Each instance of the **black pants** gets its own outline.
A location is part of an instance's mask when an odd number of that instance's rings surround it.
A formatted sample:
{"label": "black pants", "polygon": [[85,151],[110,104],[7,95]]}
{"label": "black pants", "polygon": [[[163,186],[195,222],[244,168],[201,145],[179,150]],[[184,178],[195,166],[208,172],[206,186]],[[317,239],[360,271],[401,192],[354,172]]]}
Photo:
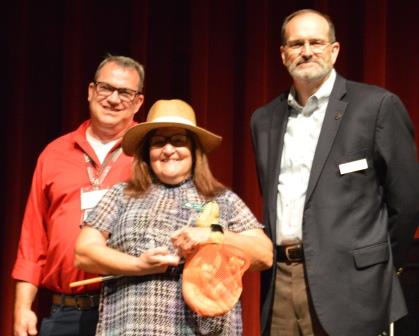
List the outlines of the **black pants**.
{"label": "black pants", "polygon": [[52,305],[50,317],[42,319],[39,336],[94,336],[98,319],[98,309],[82,310],[78,310],[77,308],[65,307],[58,305]]}

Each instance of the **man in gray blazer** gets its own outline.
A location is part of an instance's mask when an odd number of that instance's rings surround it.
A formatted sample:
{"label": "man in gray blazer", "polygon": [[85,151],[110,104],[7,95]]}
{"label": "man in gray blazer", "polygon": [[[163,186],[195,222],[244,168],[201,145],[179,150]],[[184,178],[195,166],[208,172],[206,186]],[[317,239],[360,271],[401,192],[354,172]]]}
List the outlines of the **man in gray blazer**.
{"label": "man in gray blazer", "polygon": [[397,96],[381,88],[346,80],[337,74],[333,67],[339,52],[339,44],[335,39],[334,27],[328,16],[313,10],[302,10],[287,16],[282,27],[281,57],[294,81],[290,90],[259,109],[253,114],[251,124],[253,141],[264,204],[264,220],[267,232],[277,246],[275,267],[261,274],[261,321],[262,335],[291,335],[376,336],[407,312],[397,273],[419,220],[419,172],[412,125],[407,112]]}

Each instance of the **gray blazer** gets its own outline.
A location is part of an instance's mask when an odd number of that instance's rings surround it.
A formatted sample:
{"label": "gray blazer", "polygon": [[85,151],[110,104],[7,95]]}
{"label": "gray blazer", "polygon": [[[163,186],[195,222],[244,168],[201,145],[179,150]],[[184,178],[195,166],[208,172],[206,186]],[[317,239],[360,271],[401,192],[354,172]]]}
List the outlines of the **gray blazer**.
{"label": "gray blazer", "polygon": [[[303,217],[303,240],[307,278],[316,313],[328,334],[339,336],[352,335],[375,336],[385,329],[390,323],[405,315],[407,311],[401,287],[395,271],[402,264],[409,243],[419,222],[419,168],[416,156],[412,124],[405,108],[397,96],[381,88],[346,80],[338,75],[330,97],[314,158],[307,192]],[[268,234],[275,243],[277,185],[284,134],[288,117],[287,92],[259,109],[252,115],[251,128],[260,186],[264,201],[264,222]],[[275,271],[274,267],[261,273],[261,321],[262,335],[269,335],[269,325],[274,287]],[[339,164],[365,159],[369,168],[344,174],[340,173]]]}

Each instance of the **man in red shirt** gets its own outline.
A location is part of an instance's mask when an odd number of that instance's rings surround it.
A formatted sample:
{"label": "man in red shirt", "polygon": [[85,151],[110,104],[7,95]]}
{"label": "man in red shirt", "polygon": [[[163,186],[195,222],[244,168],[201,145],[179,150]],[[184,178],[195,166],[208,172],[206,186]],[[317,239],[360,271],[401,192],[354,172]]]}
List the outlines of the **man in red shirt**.
{"label": "man in red shirt", "polygon": [[16,281],[14,335],[18,336],[37,335],[37,316],[31,307],[40,286],[53,292],[51,316],[42,321],[39,335],[94,335],[98,315],[97,309],[99,285],[93,285],[70,288],[69,283],[96,276],[84,272],[74,267],[74,244],[80,230],[80,226],[88,211],[94,206],[109,187],[118,182],[128,179],[131,172],[131,158],[124,155],[121,149],[121,139],[126,130],[134,125],[134,116],[140,108],[144,99],[142,92],[144,81],[144,68],[138,63],[129,57],[109,55],[101,62],[96,71],[94,81],[88,85],[88,97],[90,113],[90,120],[85,121],[78,129],[58,138],[47,145],[38,159],[24,216],[16,262],[11,275]]}

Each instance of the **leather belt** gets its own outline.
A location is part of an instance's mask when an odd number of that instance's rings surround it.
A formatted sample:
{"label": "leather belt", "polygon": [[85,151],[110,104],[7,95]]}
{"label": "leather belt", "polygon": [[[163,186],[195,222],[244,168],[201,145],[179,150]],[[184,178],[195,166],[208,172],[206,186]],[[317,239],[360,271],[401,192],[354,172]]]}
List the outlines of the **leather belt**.
{"label": "leather belt", "polygon": [[296,245],[278,246],[277,244],[276,248],[277,262],[302,262],[304,261],[304,257],[303,248],[302,244],[294,244]]}
{"label": "leather belt", "polygon": [[99,294],[87,294],[73,295],[57,294],[53,294],[52,298],[52,302],[54,305],[58,305],[67,307],[71,307],[75,308],[79,310],[85,310],[96,309],[99,305]]}

